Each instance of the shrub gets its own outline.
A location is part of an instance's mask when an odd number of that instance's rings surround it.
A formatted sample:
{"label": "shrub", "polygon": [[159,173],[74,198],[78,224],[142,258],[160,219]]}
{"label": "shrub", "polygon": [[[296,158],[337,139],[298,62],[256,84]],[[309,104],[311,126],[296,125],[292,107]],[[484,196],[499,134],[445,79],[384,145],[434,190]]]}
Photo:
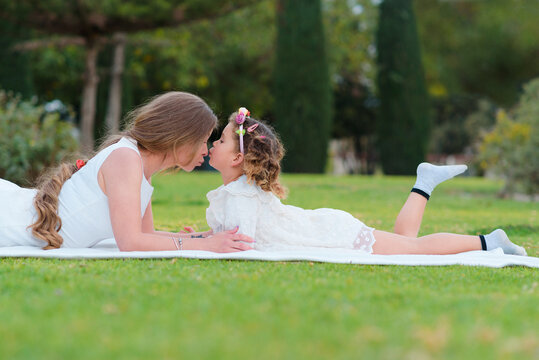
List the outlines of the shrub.
{"label": "shrub", "polygon": [[469,152],[474,150],[476,143],[481,141],[481,134],[486,131],[491,130],[495,122],[496,110],[496,106],[487,99],[478,99],[474,96],[459,95],[456,95],[441,99],[436,99],[433,101],[435,113],[430,141],[430,152],[436,154],[460,154]]}
{"label": "shrub", "polygon": [[73,135],[74,127],[69,123],[59,121],[58,115],[44,115],[44,106],[38,106],[35,101],[26,101],[0,90],[0,177],[21,185],[32,185],[37,177],[44,168],[55,165],[71,153],[75,152],[78,147],[78,143]]}
{"label": "shrub", "polygon": [[539,193],[539,79],[535,79],[526,85],[513,116],[503,111],[499,111],[495,128],[485,136],[481,148],[480,158],[482,167],[490,169],[505,178],[504,196],[519,191],[532,195]]}

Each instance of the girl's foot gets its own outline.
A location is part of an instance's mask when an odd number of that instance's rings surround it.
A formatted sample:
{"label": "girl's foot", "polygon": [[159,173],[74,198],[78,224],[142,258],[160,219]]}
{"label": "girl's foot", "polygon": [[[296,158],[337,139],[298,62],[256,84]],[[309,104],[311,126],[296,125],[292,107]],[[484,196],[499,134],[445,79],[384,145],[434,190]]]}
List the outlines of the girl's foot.
{"label": "girl's foot", "polygon": [[455,165],[437,166],[423,161],[417,168],[417,179],[412,191],[417,192],[424,196],[428,199],[434,189],[437,185],[462,173],[467,169],[467,165]]}
{"label": "girl's foot", "polygon": [[489,234],[484,236],[484,238],[486,245],[486,251],[501,247],[505,254],[511,254],[525,256],[527,255],[526,250],[522,247],[515,244],[511,242],[505,232],[501,229],[497,229]]}

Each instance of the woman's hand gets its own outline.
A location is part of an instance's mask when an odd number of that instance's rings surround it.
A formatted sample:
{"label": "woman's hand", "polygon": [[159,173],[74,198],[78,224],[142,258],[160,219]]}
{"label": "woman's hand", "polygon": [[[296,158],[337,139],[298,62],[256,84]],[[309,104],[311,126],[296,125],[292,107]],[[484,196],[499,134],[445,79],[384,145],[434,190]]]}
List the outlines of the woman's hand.
{"label": "woman's hand", "polygon": [[196,240],[198,245],[203,245],[198,249],[209,251],[222,253],[243,251],[248,250],[252,250],[252,247],[244,243],[253,243],[254,241],[251,237],[241,234],[237,234],[238,228],[237,226],[235,229],[222,232],[208,236],[208,237]]}

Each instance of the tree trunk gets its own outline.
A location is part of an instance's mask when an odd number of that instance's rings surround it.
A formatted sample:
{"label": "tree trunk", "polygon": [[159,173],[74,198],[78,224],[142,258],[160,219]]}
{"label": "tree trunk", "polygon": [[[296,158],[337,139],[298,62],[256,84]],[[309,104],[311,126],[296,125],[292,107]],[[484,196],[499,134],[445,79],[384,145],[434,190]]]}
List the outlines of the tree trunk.
{"label": "tree trunk", "polygon": [[99,51],[99,41],[95,40],[88,40],[86,44],[86,57],[85,62],[84,85],[81,110],[81,151],[86,154],[88,154],[92,152],[94,148],[94,129],[96,106],[96,102],[97,88],[99,80],[97,73],[97,59]]}
{"label": "tree trunk", "polygon": [[109,133],[116,133],[119,131],[119,127],[121,115],[122,91],[122,78],[124,69],[125,53],[125,46],[127,38],[126,34],[122,33],[116,33],[113,38],[114,44],[113,64],[111,70],[111,79],[109,91],[107,115],[106,116],[106,125]]}

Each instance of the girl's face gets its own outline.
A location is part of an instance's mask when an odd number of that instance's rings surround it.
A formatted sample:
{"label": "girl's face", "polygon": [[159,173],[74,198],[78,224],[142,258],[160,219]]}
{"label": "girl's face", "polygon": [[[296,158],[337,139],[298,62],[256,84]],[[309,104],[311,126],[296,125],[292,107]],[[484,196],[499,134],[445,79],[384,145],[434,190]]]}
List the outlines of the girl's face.
{"label": "girl's face", "polygon": [[217,170],[221,172],[226,169],[232,167],[232,162],[236,157],[239,152],[237,148],[238,146],[236,141],[234,138],[233,128],[232,128],[231,124],[228,124],[223,131],[220,138],[213,142],[213,147],[209,151],[210,159],[209,164]]}

